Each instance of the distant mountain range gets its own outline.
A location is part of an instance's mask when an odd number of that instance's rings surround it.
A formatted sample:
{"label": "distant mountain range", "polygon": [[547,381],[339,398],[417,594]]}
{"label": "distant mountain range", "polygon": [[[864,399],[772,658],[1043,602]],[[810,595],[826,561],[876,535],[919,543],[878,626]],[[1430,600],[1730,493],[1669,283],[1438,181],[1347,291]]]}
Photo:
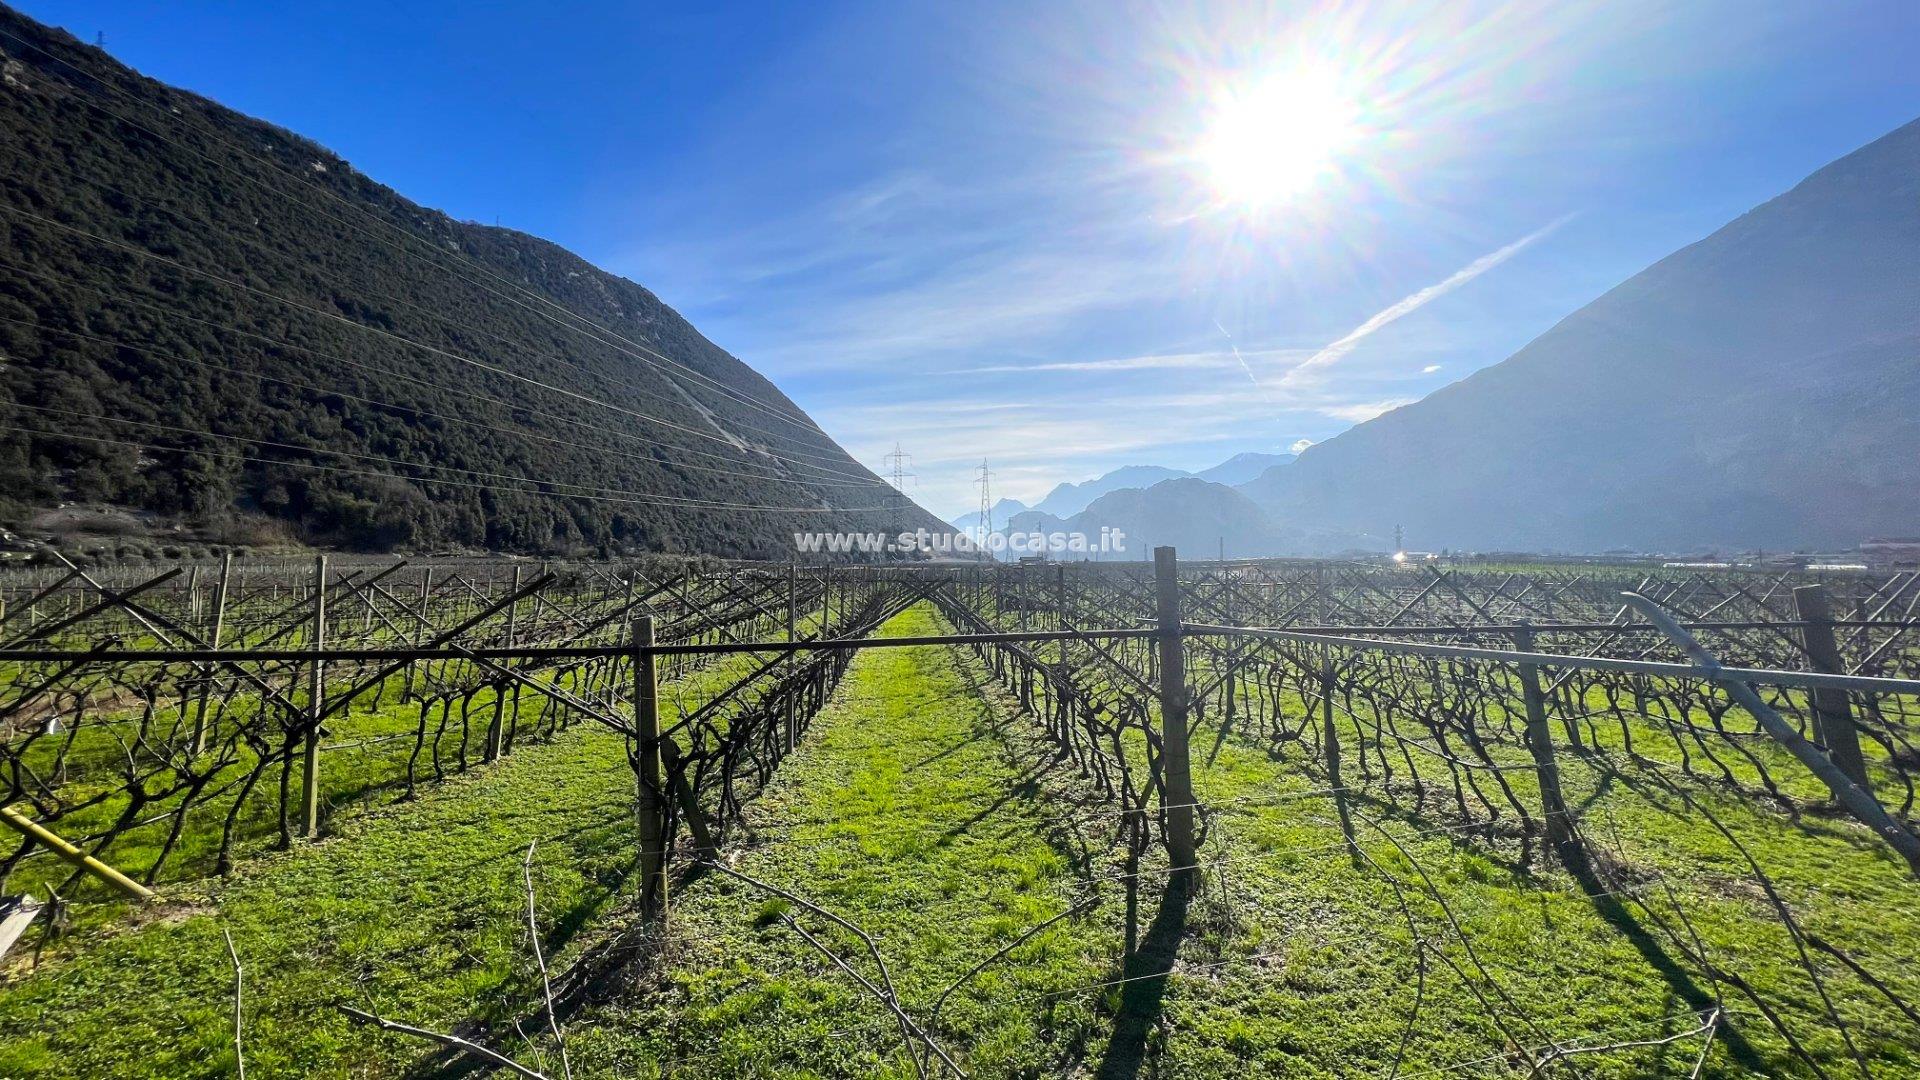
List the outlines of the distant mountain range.
{"label": "distant mountain range", "polygon": [[[1124,466],[1082,483],[1061,483],[1031,508],[1055,517],[1064,518],[1083,511],[1103,495],[1122,490],[1147,488],[1166,480],[1193,477],[1219,484],[1236,485],[1252,480],[1268,469],[1292,461],[1294,454],[1246,452],[1199,472],[1149,465]],[[979,516],[978,511],[950,521],[958,528],[977,527]],[[1005,522],[1009,516],[998,509],[1002,504],[1029,509],[1016,500],[1006,499],[995,505],[995,525]]]}
{"label": "distant mountain range", "polygon": [[1125,466],[1083,483],[1061,483],[1035,505],[1034,510],[1057,517],[1064,517],[1079,513],[1101,496],[1117,490],[1146,488],[1165,480],[1190,476],[1186,471],[1156,466]]}
{"label": "distant mountain range", "polygon": [[[1003,529],[1013,516],[1030,509],[1018,499],[1002,498],[993,504],[991,508],[992,527],[996,530]],[[956,529],[963,532],[980,528],[982,516],[978,510],[952,519],[949,523]]]}
{"label": "distant mountain range", "polygon": [[1277,454],[1272,453],[1246,452],[1237,455],[1220,464],[1193,474],[1200,479],[1219,484],[1234,486],[1248,482],[1263,474],[1266,470],[1292,462],[1297,456],[1291,453]]}
{"label": "distant mountain range", "polygon": [[1874,534],[1920,534],[1920,120],[1826,166],[1789,191],[1643,271],[1575,313],[1501,363],[1312,447],[1294,463],[1268,471],[1242,489],[1276,519],[1324,528],[1389,532],[1399,523],[1419,548],[1606,550],[1849,548]]}
{"label": "distant mountain range", "polygon": [[1097,542],[1104,529],[1124,532],[1124,550],[1094,557],[1098,561],[1135,561],[1150,557],[1152,547],[1171,544],[1192,558],[1251,557],[1312,548],[1334,549],[1356,546],[1360,538],[1318,534],[1302,528],[1282,526],[1235,488],[1190,476],[1163,480],[1146,488],[1123,488],[1101,495],[1082,511],[1063,518],[1035,509],[1013,516],[1005,531],[1017,533],[1078,532]]}
{"label": "distant mountain range", "polygon": [[1122,469],[1085,483],[1062,485],[1013,526],[1030,530],[1125,528],[1144,544],[1174,543],[1207,558],[1225,541],[1229,555],[1386,551],[1398,525],[1418,549],[1605,551],[1848,549],[1874,535],[1920,535],[1920,125],[1917,120],[1819,170],[1795,188],[1635,276],[1571,315],[1507,360],[1292,456],[1243,455],[1195,476],[1151,466]]}
{"label": "distant mountain range", "polygon": [[0,362],[0,524],[30,530],[64,503],[133,511],[157,530],[270,527],[316,543],[374,550],[454,545],[537,552],[648,550],[787,557],[795,530],[945,529],[916,506],[898,507],[890,489],[843,450],[774,385],[711,342],[650,292],[535,236],[458,221],[404,199],[316,143],[135,73],[96,49],[0,6]]}
{"label": "distant mountain range", "polygon": [[[1200,553],[1242,556],[1266,555],[1311,546],[1349,547],[1366,545],[1366,538],[1316,533],[1306,529],[1278,527],[1260,507],[1231,486],[1294,460],[1294,455],[1248,452],[1196,473],[1159,466],[1126,466],[1081,483],[1062,483],[1031,509],[1012,499],[1003,499],[994,506],[994,527],[1001,533],[1079,532],[1096,541],[1104,529],[1125,533],[1127,549],[1100,558],[1126,560],[1148,557],[1152,546],[1170,544]],[[978,528],[978,511],[951,520],[958,530]]]}

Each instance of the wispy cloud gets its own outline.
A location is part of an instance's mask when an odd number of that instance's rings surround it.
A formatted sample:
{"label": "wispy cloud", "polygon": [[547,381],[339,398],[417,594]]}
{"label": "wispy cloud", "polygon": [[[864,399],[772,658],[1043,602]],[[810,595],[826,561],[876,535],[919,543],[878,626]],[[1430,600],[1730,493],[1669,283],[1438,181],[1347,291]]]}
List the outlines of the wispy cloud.
{"label": "wispy cloud", "polygon": [[832,403],[815,414],[831,430],[855,433],[844,444],[858,459],[877,467],[903,431],[924,483],[915,496],[930,507],[949,514],[973,505],[972,472],[986,456],[999,477],[995,492],[1032,501],[1062,480],[1096,475],[1121,464],[1158,464],[1197,470],[1225,459],[1235,449],[1276,449],[1301,441],[1300,431],[1328,432],[1372,418],[1413,399],[1393,395],[1376,378],[1339,379],[1340,386],[1310,387],[1292,395],[1285,408],[1275,409],[1247,390],[1238,377],[1225,372],[1210,380],[1153,381],[1106,386],[1101,392],[1031,398],[1018,396],[1029,390],[1019,383],[962,397],[943,389],[877,391],[861,401]]}
{"label": "wispy cloud", "polygon": [[[1247,366],[1236,350],[1232,352],[1210,352],[1154,354],[1075,361],[1054,361],[1031,364],[1002,364],[953,369],[942,373],[952,375],[968,375],[989,373],[1106,372],[1167,370],[1230,370]],[[1259,358],[1277,359],[1310,355],[1308,350],[1273,349],[1249,352],[1243,355]]]}
{"label": "wispy cloud", "polygon": [[1317,380],[1327,368],[1341,361],[1369,336],[1437,299],[1461,287],[1497,267],[1566,224],[1573,215],[1567,215],[1555,220],[1517,240],[1474,260],[1438,283],[1424,287],[1375,314],[1340,338],[1324,347],[1286,373],[1282,379],[1282,386],[1293,387]]}
{"label": "wispy cloud", "polygon": [[875,362],[900,362],[973,351],[1012,342],[1035,348],[1097,313],[1148,303],[1173,288],[1165,276],[1112,253],[1090,248],[1021,250],[1011,244],[853,295],[827,297],[817,310],[788,313],[795,322],[782,344],[757,351],[755,359],[778,366],[803,365],[812,371],[866,367]]}
{"label": "wispy cloud", "polygon": [[1412,403],[1418,399],[1401,397],[1375,401],[1319,405],[1315,411],[1331,418],[1357,424],[1373,419],[1385,413]]}
{"label": "wispy cloud", "polygon": [[1265,386],[1256,377],[1238,347],[1232,336],[1216,317],[1213,321],[1214,325],[1228,342],[1233,357],[1249,381],[1264,400],[1271,404],[1272,400]]}

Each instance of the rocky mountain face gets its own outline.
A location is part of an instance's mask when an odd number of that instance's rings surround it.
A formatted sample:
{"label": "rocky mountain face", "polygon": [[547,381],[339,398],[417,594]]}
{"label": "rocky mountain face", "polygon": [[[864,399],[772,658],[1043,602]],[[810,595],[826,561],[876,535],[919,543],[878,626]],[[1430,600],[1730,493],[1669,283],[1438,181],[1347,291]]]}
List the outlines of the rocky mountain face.
{"label": "rocky mountain face", "polygon": [[900,509],[878,478],[851,458],[773,384],[708,340],[650,292],[535,236],[463,222],[405,200],[316,143],[130,71],[99,50],[0,7],[0,524],[16,525],[57,504],[93,504],[209,527],[230,519],[276,522],[312,542],[375,550],[452,544],[520,551],[649,550],[777,557],[792,552],[791,531],[946,527],[914,506]]}
{"label": "rocky mountain face", "polygon": [[1275,519],[1309,526],[1389,534],[1398,523],[1425,548],[1666,551],[1707,548],[1846,548],[1874,535],[1920,533],[1920,122],[1914,122],[1819,170],[1799,185],[1617,286],[1499,364],[1321,443],[1242,488]]}

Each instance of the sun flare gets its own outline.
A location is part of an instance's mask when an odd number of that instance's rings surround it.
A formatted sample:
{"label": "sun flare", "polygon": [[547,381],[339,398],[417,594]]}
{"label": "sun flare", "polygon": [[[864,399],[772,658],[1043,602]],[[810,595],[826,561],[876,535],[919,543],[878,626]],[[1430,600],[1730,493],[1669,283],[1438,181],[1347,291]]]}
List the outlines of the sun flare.
{"label": "sun flare", "polygon": [[1257,208],[1304,193],[1333,169],[1360,134],[1361,108],[1334,73],[1322,68],[1304,67],[1272,75],[1249,87],[1220,93],[1194,155],[1220,199]]}

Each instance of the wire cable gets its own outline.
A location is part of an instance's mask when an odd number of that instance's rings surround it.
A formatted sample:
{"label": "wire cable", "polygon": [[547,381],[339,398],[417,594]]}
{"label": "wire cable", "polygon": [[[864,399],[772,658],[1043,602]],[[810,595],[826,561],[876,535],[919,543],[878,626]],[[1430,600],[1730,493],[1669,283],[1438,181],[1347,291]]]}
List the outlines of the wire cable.
{"label": "wire cable", "polygon": [[[691,509],[740,510],[827,515],[845,513],[886,511],[888,507],[837,508],[833,507],[780,507],[751,504],[720,503],[663,496],[618,498],[581,493],[556,492],[431,477],[405,477],[377,470],[357,469],[269,458],[241,456],[242,462],[386,479],[507,493],[577,499],[625,505],[657,505],[663,503]],[[108,445],[159,453],[173,453],[223,460],[233,459],[212,451],[158,445],[66,432],[0,425],[1,430]],[[238,437],[201,433],[213,438],[234,439]]]}
{"label": "wire cable", "polygon": [[[316,394],[334,397],[438,420],[451,424],[474,427],[493,433],[508,431],[495,424],[366,397],[330,387],[316,385],[226,366],[133,342],[49,326],[42,322],[0,316],[0,322],[31,327],[42,332],[61,335],[79,340],[132,350],[230,375],[272,383]],[[510,433],[535,441],[616,456],[653,465],[741,476],[738,464],[728,468],[667,461],[652,455],[639,454],[555,438],[534,432],[515,429]],[[757,480],[800,487],[860,487],[885,486],[884,482],[812,480],[792,477],[746,474]],[[640,440],[652,445],[715,457],[719,456],[650,440]],[[488,401],[516,411],[523,408],[512,403],[482,397]],[[22,407],[33,408],[16,401]]]}
{"label": "wire cable", "polygon": [[[826,438],[825,433],[803,416],[796,417],[716,380],[664,354],[635,342],[540,294],[519,285],[457,251],[453,256],[490,278],[592,329],[612,336],[644,355],[628,354],[646,364],[648,356],[678,368],[721,393],[792,423],[808,432]],[[289,168],[205,129],[198,134],[252,159],[294,181],[295,186],[309,192],[316,191],[347,209],[415,244],[426,244],[426,240],[323,187],[315,186]],[[287,192],[186,146],[84,97],[83,102],[95,110],[235,176],[284,201],[292,202]],[[138,97],[87,72],[34,43],[0,29],[0,34],[71,70],[93,84],[177,122],[181,115],[178,111],[162,112],[158,105]],[[535,309],[438,262],[448,254],[433,245],[426,248],[434,255],[431,260],[387,242],[383,246],[457,277],[494,296],[540,314]],[[300,198],[309,210],[358,232],[366,232]],[[548,321],[594,340],[587,330],[551,315],[544,315]],[[242,114],[234,113],[242,119],[252,121]]]}

